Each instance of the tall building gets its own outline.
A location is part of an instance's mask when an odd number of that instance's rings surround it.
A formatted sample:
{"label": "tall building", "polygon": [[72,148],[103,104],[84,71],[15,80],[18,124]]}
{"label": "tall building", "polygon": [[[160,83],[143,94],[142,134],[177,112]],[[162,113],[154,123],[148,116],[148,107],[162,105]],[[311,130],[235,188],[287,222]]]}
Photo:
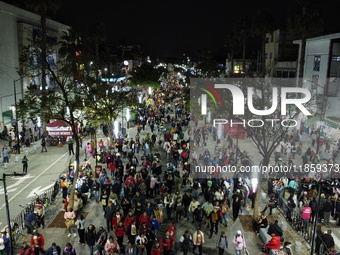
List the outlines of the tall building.
{"label": "tall building", "polygon": [[298,53],[298,46],[292,42],[300,37],[297,35],[291,34],[282,30],[276,30],[271,33],[266,33],[265,52],[265,63],[267,72],[270,76],[280,78],[292,78],[296,77],[296,72]]}
{"label": "tall building", "polygon": [[[37,66],[37,73],[27,77],[19,76],[20,65],[19,58],[21,54],[22,46],[32,45],[41,39],[40,18],[38,15],[11,5],[0,1],[0,31],[2,31],[0,38],[0,114],[0,133],[4,126],[10,127],[15,120],[15,103],[14,90],[16,93],[17,102],[21,99],[29,83],[39,85],[40,83],[37,61],[38,56],[34,53],[33,49],[27,50],[32,52],[26,52],[30,57],[30,65],[33,67]],[[57,64],[58,58],[57,50],[58,46],[57,44],[60,40],[63,32],[67,33],[70,27],[47,18],[47,41],[48,45],[47,60],[52,66]],[[47,81],[48,87],[52,87],[53,83],[47,75]]]}

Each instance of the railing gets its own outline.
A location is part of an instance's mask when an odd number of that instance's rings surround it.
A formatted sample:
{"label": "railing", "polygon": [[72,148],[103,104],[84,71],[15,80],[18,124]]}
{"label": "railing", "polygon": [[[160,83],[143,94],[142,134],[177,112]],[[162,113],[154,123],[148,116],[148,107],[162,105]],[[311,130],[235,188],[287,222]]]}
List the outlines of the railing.
{"label": "railing", "polygon": [[12,236],[13,240],[13,244],[16,246],[20,237],[26,229],[25,223],[25,219],[28,214],[33,212],[37,203],[39,203],[45,206],[45,222],[47,222],[46,215],[50,215],[55,213],[52,212],[57,210],[53,209],[50,209],[52,204],[55,202],[60,194],[60,179],[58,179],[54,182],[54,186],[45,191],[43,194],[39,195],[33,199],[32,200],[31,202],[24,206],[21,206],[25,208],[15,217],[15,218],[11,220]]}
{"label": "railing", "polygon": [[[282,196],[278,196],[278,204],[277,208],[290,225],[292,229],[296,231],[307,243],[312,244],[313,238],[313,234],[315,221],[315,217],[312,217],[310,221],[307,221],[302,218],[300,209],[297,204],[296,208],[290,208],[286,200]],[[329,250],[326,245],[323,241],[321,236],[317,232],[315,242],[314,249],[316,249],[316,240],[319,240],[320,244],[318,254],[328,254]],[[262,184],[262,189],[267,192],[267,179]]]}

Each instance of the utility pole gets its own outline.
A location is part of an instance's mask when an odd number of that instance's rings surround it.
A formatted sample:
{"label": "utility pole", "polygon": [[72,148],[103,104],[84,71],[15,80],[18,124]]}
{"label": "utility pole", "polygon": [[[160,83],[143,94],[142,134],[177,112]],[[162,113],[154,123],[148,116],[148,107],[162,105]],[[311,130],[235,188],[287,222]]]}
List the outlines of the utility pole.
{"label": "utility pole", "polygon": [[1,180],[3,181],[3,185],[5,198],[6,211],[7,221],[9,232],[10,253],[10,255],[14,255],[12,232],[11,222],[9,208],[8,195],[7,191],[6,178],[8,176],[23,176],[26,174],[19,174],[15,172],[12,174],[7,174],[3,173],[3,178]]}

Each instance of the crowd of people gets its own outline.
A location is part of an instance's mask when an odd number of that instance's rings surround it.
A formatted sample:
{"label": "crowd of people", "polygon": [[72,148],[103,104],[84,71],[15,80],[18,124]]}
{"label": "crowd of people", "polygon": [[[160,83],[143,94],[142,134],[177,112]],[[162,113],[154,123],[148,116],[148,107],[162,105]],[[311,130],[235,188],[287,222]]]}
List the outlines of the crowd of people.
{"label": "crowd of people", "polygon": [[[208,228],[208,239],[216,238],[216,247],[222,255],[228,246],[228,236],[234,246],[235,254],[240,255],[246,248],[246,241],[241,231],[234,233],[227,233],[229,220],[235,221],[254,197],[255,187],[251,187],[251,180],[245,176],[232,178],[211,175],[197,176],[193,173],[193,166],[201,164],[234,164],[237,159],[236,150],[231,140],[226,148],[217,148],[214,153],[207,149],[202,153],[197,153],[199,147],[205,147],[207,139],[214,139],[217,143],[216,131],[208,122],[199,128],[197,118],[191,115],[184,106],[180,87],[166,87],[153,91],[152,95],[146,96],[145,105],[136,115],[135,126],[137,135],[128,138],[121,134],[114,134],[111,145],[108,138],[101,139],[96,145],[93,141],[86,144],[85,149],[86,158],[82,164],[84,170],[75,184],[77,189],[74,206],[69,206],[70,196],[66,177],[62,182],[65,216],[68,237],[78,237],[80,245],[87,245],[91,254],[113,254],[120,251],[130,255],[146,253],[148,255],[169,254],[173,251],[179,249],[186,255],[190,250],[201,255],[206,241],[204,227]],[[268,193],[273,194],[255,226],[256,232],[270,225],[273,230],[270,234],[272,238],[265,246],[266,253],[271,249],[279,249],[283,234],[276,228],[277,222],[268,222],[265,214],[268,208],[270,215],[279,202],[279,197],[283,197],[286,190],[292,195],[297,195],[298,201],[297,206],[308,222],[306,214],[315,212],[312,202],[316,200],[315,187],[300,181],[286,178],[282,178],[270,183]],[[340,219],[335,196],[337,190],[324,191],[324,204],[320,218],[325,225],[329,224],[329,213]],[[95,201],[106,222],[106,226],[96,226],[85,219],[80,209],[91,199]],[[53,243],[48,254],[75,254],[75,250],[69,242],[64,249]],[[176,240],[176,229],[173,223],[184,222],[192,222],[194,231],[186,231]],[[98,175],[91,167],[89,158],[98,156],[104,167]],[[280,144],[280,153],[288,153],[290,158],[300,153],[299,148],[287,148],[287,142],[283,148]],[[242,164],[250,164],[246,154],[241,159]],[[165,232],[161,231],[161,225],[169,225]],[[25,244],[23,249],[29,250],[33,247]],[[36,255],[43,247],[37,246]],[[70,170],[70,181],[74,175]],[[291,195],[287,203],[294,199]],[[32,228],[32,236],[36,234]],[[291,134],[293,141],[296,136]],[[329,212],[327,205],[331,204]],[[103,132],[107,134],[103,126]]]}

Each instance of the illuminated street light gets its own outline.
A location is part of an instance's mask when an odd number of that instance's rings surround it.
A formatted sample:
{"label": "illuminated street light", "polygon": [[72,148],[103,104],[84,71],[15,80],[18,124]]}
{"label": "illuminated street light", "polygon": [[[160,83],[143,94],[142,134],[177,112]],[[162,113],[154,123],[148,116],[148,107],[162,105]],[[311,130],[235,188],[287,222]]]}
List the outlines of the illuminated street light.
{"label": "illuminated street light", "polygon": [[115,120],[114,123],[114,133],[116,137],[117,138],[118,138],[119,126],[119,124],[117,120]]}

